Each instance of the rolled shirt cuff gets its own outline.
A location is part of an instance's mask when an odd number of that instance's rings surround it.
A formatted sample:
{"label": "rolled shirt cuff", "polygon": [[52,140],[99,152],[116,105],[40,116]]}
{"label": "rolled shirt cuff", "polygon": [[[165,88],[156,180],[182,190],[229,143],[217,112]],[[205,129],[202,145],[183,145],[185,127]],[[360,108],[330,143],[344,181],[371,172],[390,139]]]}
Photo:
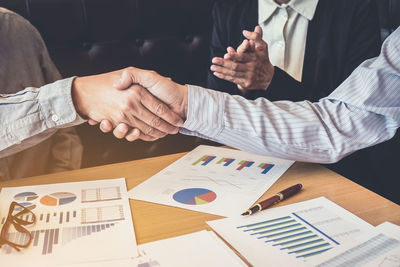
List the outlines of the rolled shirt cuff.
{"label": "rolled shirt cuff", "polygon": [[200,87],[201,86],[188,85],[188,101],[187,118],[180,131],[184,134],[193,134],[192,131],[211,138],[216,138],[222,131],[224,127],[224,93],[218,92]]}

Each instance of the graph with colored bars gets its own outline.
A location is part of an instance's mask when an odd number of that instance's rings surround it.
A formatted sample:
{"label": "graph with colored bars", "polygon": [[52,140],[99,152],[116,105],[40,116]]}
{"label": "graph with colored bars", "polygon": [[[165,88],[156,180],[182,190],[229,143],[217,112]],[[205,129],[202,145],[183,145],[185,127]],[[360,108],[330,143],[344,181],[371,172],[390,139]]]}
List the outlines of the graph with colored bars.
{"label": "graph with colored bars", "polygon": [[[96,233],[109,229],[115,225],[115,223],[109,223],[105,224],[89,225],[81,226],[69,227],[35,230],[31,232],[32,238],[32,247],[41,247],[41,254],[43,255],[52,254],[55,246],[60,245],[64,245],[74,240],[85,236],[89,236]],[[13,232],[15,233],[10,233],[9,238],[10,241],[18,242],[22,238],[28,238],[27,234],[23,236],[20,232]],[[13,248],[9,246],[3,246],[1,250],[6,254],[10,254],[13,250]]]}
{"label": "graph with colored bars", "polygon": [[219,164],[223,163],[223,166],[229,166],[234,160],[235,162],[235,159],[229,158],[222,158],[216,163]]}
{"label": "graph with colored bars", "polygon": [[262,173],[263,174],[265,174],[269,172],[275,165],[273,164],[266,163],[262,163],[257,166],[263,170]]}
{"label": "graph with colored bars", "polygon": [[194,166],[200,163],[201,162],[202,162],[201,166],[205,166],[207,165],[217,157],[215,156],[209,155],[205,155],[201,157],[192,164]]}
{"label": "graph with colored bars", "polygon": [[244,160],[240,161],[238,165],[240,166],[235,170],[239,170],[239,171],[245,168],[246,167],[251,167],[254,163],[254,161],[247,161]]}
{"label": "graph with colored bars", "polygon": [[[216,156],[210,155],[204,155],[192,163],[193,166],[197,165],[200,163],[202,164],[199,166],[206,166],[216,158]],[[252,167],[255,163],[254,161],[246,160],[241,160],[238,164],[239,166],[235,170],[240,171],[246,168]],[[225,167],[230,166],[235,160],[236,159],[232,158],[223,157],[217,161],[216,162],[216,163]],[[260,163],[257,167],[262,169],[261,174],[267,174],[275,165],[276,164],[266,163]]]}
{"label": "graph with colored bars", "polygon": [[339,244],[338,242],[305,220],[296,213],[292,213],[291,215],[245,225],[239,226],[237,228],[257,239],[265,241],[265,245],[276,247],[285,252],[293,255],[297,258],[307,258],[327,251]]}

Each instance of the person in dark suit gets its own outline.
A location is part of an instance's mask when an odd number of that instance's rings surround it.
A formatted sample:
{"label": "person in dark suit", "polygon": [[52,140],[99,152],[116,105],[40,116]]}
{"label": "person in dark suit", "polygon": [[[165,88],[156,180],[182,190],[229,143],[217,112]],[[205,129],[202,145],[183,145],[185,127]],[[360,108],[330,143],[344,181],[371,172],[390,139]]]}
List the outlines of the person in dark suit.
{"label": "person in dark suit", "polygon": [[[228,47],[238,47],[245,38],[242,33],[243,29],[252,31],[259,24],[263,30],[263,39],[267,41],[270,59],[274,67],[274,74],[268,88],[250,88],[259,90],[254,90],[245,97],[252,99],[259,97],[267,97],[270,101],[281,100],[306,100],[315,101],[327,95],[351,74],[350,73],[364,60],[378,55],[381,43],[378,17],[376,5],[373,0],[307,0],[303,1],[261,0],[241,0],[237,1],[221,1],[216,3],[213,10],[214,25],[211,44],[211,59],[218,58],[223,58]],[[214,75],[214,71],[210,71],[208,78],[208,87],[233,94],[241,94],[236,84],[219,78]],[[269,9],[262,19],[258,17],[262,12],[259,7],[259,2],[264,8]],[[292,70],[290,65],[293,60],[300,70]],[[290,24],[291,17],[296,15],[298,18]],[[303,27],[300,33],[296,35],[297,27]],[[275,2],[289,2],[280,5]],[[302,24],[300,19],[307,20]],[[298,59],[302,54],[304,59]],[[270,23],[273,27],[267,28]],[[299,2],[304,4],[295,4]]]}
{"label": "person in dark suit", "polygon": [[[378,55],[381,43],[377,8],[374,0],[306,0],[302,1],[292,0],[240,0],[238,1],[220,1],[215,4],[213,11],[214,24],[210,51],[212,63],[208,77],[208,88],[234,94],[239,94],[249,99],[264,97],[272,101],[285,100],[298,101],[306,99],[313,102],[328,95],[351,74],[354,69],[365,60]],[[394,150],[400,151],[400,138],[398,133],[393,139],[383,144],[360,151],[335,164],[326,166],[331,169],[376,192],[381,194],[400,204],[400,197],[392,192],[391,187],[397,185]],[[243,30],[252,31],[258,26],[254,33],[263,34],[263,40],[266,44],[266,50],[255,49],[253,40],[249,39],[251,33]]]}

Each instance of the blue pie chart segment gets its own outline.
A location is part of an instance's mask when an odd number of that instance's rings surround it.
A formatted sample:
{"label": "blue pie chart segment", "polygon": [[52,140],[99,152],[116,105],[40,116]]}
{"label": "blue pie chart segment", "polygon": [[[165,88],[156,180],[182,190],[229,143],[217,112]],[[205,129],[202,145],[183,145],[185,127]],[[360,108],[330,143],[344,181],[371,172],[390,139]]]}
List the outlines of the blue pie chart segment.
{"label": "blue pie chart segment", "polygon": [[187,188],[189,189],[185,189],[178,191],[173,195],[173,199],[178,202],[183,204],[192,205],[201,205],[209,203],[215,200],[217,196],[216,193],[208,189],[200,188]]}

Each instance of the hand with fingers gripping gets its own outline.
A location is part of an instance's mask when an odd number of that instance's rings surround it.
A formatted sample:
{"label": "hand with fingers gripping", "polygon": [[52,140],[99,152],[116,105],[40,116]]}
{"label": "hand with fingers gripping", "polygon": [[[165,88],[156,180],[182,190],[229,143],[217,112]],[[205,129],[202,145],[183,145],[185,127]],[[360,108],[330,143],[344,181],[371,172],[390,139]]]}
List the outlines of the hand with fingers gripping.
{"label": "hand with fingers gripping", "polygon": [[[178,84],[174,82],[169,78],[164,77],[156,73],[157,72],[128,67],[121,73],[120,78],[114,85],[115,88],[121,91],[130,90],[130,88],[137,86],[146,90],[147,88],[147,93],[164,103],[165,107],[163,110],[169,110],[174,114],[180,118],[180,126],[186,118],[187,110],[187,97],[188,91],[187,86]],[[112,132],[118,138],[124,138],[131,142],[138,139],[149,141],[156,140],[151,137],[148,132],[144,131],[138,127],[129,125],[126,122],[122,121],[117,125],[108,120],[102,120],[100,123],[100,129],[104,132]],[[97,124],[98,120],[92,120],[88,122],[93,125]]]}
{"label": "hand with fingers gripping", "polygon": [[219,78],[237,84],[238,88],[245,92],[248,90],[262,89],[266,90],[270,83],[274,74],[274,68],[269,59],[268,50],[268,46],[266,42],[262,40],[262,30],[260,26],[256,26],[254,32],[247,31],[243,31],[243,35],[246,38],[236,50],[229,46],[226,53],[223,58],[219,57],[215,57],[211,60],[213,64],[210,68],[214,75]]}
{"label": "hand with fingers gripping", "polygon": [[72,87],[72,96],[77,112],[83,117],[89,118],[89,123],[94,124],[98,121],[106,120],[102,123],[107,127],[116,128],[114,132],[117,138],[124,138],[119,133],[118,129],[127,130],[129,126],[135,129],[132,134],[139,134],[138,131],[145,133],[139,137],[147,141],[155,140],[169,134],[176,134],[183,122],[180,116],[173,111],[162,101],[155,97],[147,90],[140,85],[134,84],[130,81],[129,86],[126,82],[125,90],[119,90],[113,86],[124,74],[124,70],[98,75],[83,77],[79,77],[74,80]]}

